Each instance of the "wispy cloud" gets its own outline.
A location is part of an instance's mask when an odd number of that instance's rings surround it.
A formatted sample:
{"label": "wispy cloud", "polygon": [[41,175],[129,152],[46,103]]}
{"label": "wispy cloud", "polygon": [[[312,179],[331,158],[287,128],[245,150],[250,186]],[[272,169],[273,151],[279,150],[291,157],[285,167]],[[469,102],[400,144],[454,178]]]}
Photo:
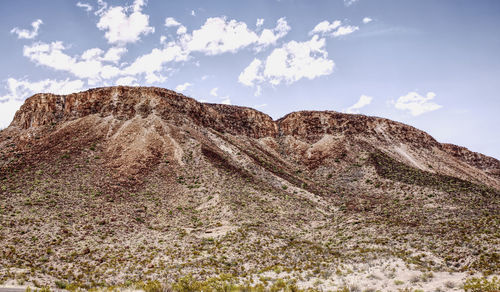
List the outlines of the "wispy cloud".
{"label": "wispy cloud", "polygon": [[32,30],[25,29],[21,29],[17,27],[13,28],[10,32],[12,33],[10,34],[16,34],[19,39],[34,39],[38,34],[39,29],[41,24],[44,22],[40,19],[36,19],[38,20],[33,21],[31,25],[32,26]]}
{"label": "wispy cloud", "polygon": [[165,20],[165,24],[163,24],[167,27],[176,27],[182,25],[176,20],[174,19],[176,18],[171,17],[167,17]]}
{"label": "wispy cloud", "polygon": [[93,10],[93,6],[88,3],[77,2],[76,6],[81,8],[88,12],[92,11]]}
{"label": "wispy cloud", "polygon": [[440,109],[442,106],[432,101],[436,96],[435,92],[428,92],[425,97],[421,95],[416,92],[409,92],[408,94],[400,97],[398,99],[394,104],[395,108],[400,110],[409,111],[410,114],[414,116],[418,116],[422,114]]}
{"label": "wispy cloud", "polygon": [[344,0],[344,5],[348,7],[359,1],[360,0]]}
{"label": "wispy cloud", "polygon": [[325,20],[317,24],[309,33],[309,35],[312,35],[317,34],[338,37],[350,34],[360,29],[358,26],[344,25],[343,26],[341,20],[336,20],[330,23],[330,22]]}
{"label": "wispy cloud", "polygon": [[364,24],[367,24],[373,21],[373,19],[369,17],[364,17],[362,21]]}
{"label": "wispy cloud", "polygon": [[177,85],[175,89],[176,91],[180,92],[184,92],[188,87],[192,86],[192,84],[188,82],[185,82],[185,83]]}
{"label": "wispy cloud", "polygon": [[361,95],[358,101],[353,105],[345,110],[346,113],[359,113],[361,108],[362,108],[368,105],[372,102],[373,98],[373,97],[365,95]]}

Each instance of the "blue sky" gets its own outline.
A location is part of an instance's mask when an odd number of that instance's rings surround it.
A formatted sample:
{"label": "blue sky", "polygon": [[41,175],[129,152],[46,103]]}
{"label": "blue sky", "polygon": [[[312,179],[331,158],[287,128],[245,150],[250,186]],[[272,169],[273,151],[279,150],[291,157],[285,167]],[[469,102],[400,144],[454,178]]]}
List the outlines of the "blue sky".
{"label": "blue sky", "polygon": [[92,0],[54,0],[48,1],[0,0],[0,60],[0,127],[7,126],[24,99],[37,92],[68,93],[94,87],[122,84],[165,87],[176,90],[202,101],[254,107],[276,118],[297,110],[330,110],[379,116],[406,123],[428,132],[439,141],[465,146],[474,150],[500,159],[500,1],[428,0],[279,0],[228,1]]}

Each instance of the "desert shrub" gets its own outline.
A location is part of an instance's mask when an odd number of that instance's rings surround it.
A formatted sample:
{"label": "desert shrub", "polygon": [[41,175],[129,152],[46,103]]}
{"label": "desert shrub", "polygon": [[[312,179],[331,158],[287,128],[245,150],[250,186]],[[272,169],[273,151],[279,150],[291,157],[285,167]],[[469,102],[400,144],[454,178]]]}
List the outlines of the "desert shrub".
{"label": "desert shrub", "polygon": [[146,292],[161,292],[165,290],[162,285],[159,281],[150,281],[146,282],[141,282],[137,284],[136,283],[136,288],[139,289],[140,289]]}
{"label": "desert shrub", "polygon": [[500,290],[500,279],[499,279],[495,276],[494,278],[488,279],[484,277],[480,278],[475,277],[467,279],[464,284],[463,287],[466,292],[477,292],[496,291]]}
{"label": "desert shrub", "polygon": [[48,287],[42,287],[38,289],[34,289],[34,290],[28,286],[25,290],[27,292],[51,292],[51,289]]}
{"label": "desert shrub", "polygon": [[451,176],[437,174],[415,168],[407,165],[394,159],[386,154],[379,151],[370,154],[370,161],[375,167],[377,174],[384,178],[412,185],[416,185],[426,187],[430,187],[441,190],[448,193],[469,193],[480,194],[487,197],[495,197],[499,195],[498,191],[484,185],[480,185]]}
{"label": "desert shrub", "polygon": [[55,281],[55,284],[57,288],[62,289],[66,289],[67,285],[67,283],[63,281]]}
{"label": "desert shrub", "polygon": [[[260,284],[253,286],[238,284],[236,278],[229,274],[223,274],[217,277],[207,279],[203,281],[197,281],[191,274],[178,279],[172,286],[172,290],[180,292],[203,291],[235,291],[262,292],[266,291],[275,292],[279,291],[286,292],[294,292],[303,291],[296,286],[293,282],[287,282],[282,279],[277,280],[273,284],[266,288],[265,285]],[[309,289],[306,291],[317,291],[313,289]]]}
{"label": "desert shrub", "polygon": [[394,280],[394,284],[396,285],[400,285],[404,284],[404,281],[400,280]]}

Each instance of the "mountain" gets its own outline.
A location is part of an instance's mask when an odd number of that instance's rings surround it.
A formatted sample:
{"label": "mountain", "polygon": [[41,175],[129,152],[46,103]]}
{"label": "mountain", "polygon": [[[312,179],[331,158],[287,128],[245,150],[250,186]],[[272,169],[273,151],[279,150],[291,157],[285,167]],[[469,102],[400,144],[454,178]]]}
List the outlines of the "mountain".
{"label": "mountain", "polygon": [[423,131],[388,119],[328,111],[304,111],[291,113],[276,121],[264,113],[245,107],[202,103],[167,89],[122,86],[94,89],[68,95],[37,94],[26,100],[9,127],[0,131],[0,283],[68,288],[137,287],[147,290],[170,289],[182,291],[251,286],[255,289],[306,288],[337,291],[417,289],[446,291],[476,281],[496,281],[490,276],[499,275],[500,161],[455,145],[440,143]]}

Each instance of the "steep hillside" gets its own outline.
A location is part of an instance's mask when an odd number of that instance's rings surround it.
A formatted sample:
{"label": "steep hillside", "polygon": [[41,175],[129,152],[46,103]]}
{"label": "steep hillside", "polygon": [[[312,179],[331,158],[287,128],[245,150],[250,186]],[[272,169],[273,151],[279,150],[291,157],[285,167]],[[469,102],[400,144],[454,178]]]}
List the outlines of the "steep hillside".
{"label": "steep hillside", "polygon": [[233,285],[274,288],[282,286],[328,290],[360,288],[390,290],[407,288],[452,290],[469,277],[499,275],[500,164],[498,160],[450,144],[442,144],[418,129],[386,119],[333,112],[294,112],[276,121],[267,115],[253,109],[228,105],[204,104],[166,89],[133,87],[109,87],[67,95],[38,94],[26,100],[9,127],[0,132],[0,282],[71,288],[107,287],[111,286],[170,287],[179,290],[199,290],[201,286]]}

